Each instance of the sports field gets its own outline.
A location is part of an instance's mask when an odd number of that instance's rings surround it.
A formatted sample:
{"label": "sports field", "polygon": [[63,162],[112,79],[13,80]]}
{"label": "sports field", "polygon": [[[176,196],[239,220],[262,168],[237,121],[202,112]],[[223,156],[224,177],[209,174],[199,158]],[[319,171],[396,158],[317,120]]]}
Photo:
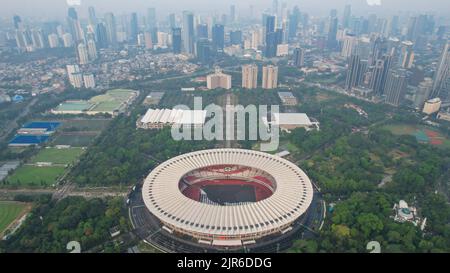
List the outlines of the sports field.
{"label": "sports field", "polygon": [[106,128],[106,126],[110,123],[111,119],[72,119],[68,120],[62,120],[62,125],[60,129],[62,131],[101,131]]}
{"label": "sports field", "polygon": [[415,137],[418,142],[425,143],[438,146],[450,147],[450,140],[447,138],[436,129],[421,125],[396,124],[390,124],[392,125],[387,125],[382,128],[386,129],[396,135],[410,135]]}
{"label": "sports field", "polygon": [[110,90],[106,92],[106,93],[102,95],[96,96],[90,99],[90,102],[96,105],[90,110],[96,112],[110,112],[118,109],[122,103],[128,100],[132,94],[133,90],[121,89],[116,89],[114,90]]}
{"label": "sports field", "polygon": [[25,209],[26,208],[26,204],[17,202],[1,201],[0,202],[0,234],[1,234],[6,230],[8,226],[16,220],[22,213]]}
{"label": "sports field", "polygon": [[57,178],[63,174],[65,170],[65,167],[58,166],[44,167],[40,167],[28,165],[23,165],[16,170],[13,174],[5,179],[7,182],[6,186],[22,186],[39,187],[43,187],[52,186],[57,180]]}
{"label": "sports field", "polygon": [[54,164],[62,164],[66,165],[73,162],[82,154],[83,150],[82,148],[78,148],[65,148],[61,149],[55,148],[45,148],[40,151],[37,155],[32,158],[30,163],[47,162]]}
{"label": "sports field", "polygon": [[68,133],[69,134],[61,134],[55,137],[55,138],[52,143],[54,145],[68,145],[72,147],[86,147],[90,145],[97,134],[81,135],[76,133],[72,134]]}
{"label": "sports field", "polygon": [[67,101],[63,103],[62,103],[54,110],[57,111],[84,111],[89,109],[92,105],[90,102],[79,100],[81,101]]}

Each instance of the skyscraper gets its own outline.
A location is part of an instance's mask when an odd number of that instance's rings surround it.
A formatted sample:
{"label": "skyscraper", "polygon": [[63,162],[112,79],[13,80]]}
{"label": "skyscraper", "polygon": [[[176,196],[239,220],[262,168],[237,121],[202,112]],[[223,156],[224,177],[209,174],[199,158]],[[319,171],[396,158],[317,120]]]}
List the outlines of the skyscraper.
{"label": "skyscraper", "polygon": [[70,34],[71,32],[73,38],[77,43],[85,41],[84,40],[84,36],[83,31],[80,24],[76,10],[72,7],[71,6],[68,10],[68,16],[67,21],[69,26]]}
{"label": "skyscraper", "polygon": [[277,66],[269,65],[263,67],[263,71],[262,86],[263,89],[273,89],[277,88],[278,84],[278,68]]}
{"label": "skyscraper", "polygon": [[156,44],[158,41],[157,34],[158,30],[156,14],[156,9],[154,8],[149,8],[147,11],[147,29],[151,34],[151,36],[153,44]]}
{"label": "skyscraper", "polygon": [[243,65],[242,68],[242,88],[251,89],[257,88],[258,70],[258,69],[257,65],[253,64],[248,64],[250,65]]}
{"label": "skyscraper", "polygon": [[117,30],[116,21],[113,13],[107,13],[105,16],[106,29],[107,37],[108,44],[114,47],[117,45]]}
{"label": "skyscraper", "polygon": [[433,80],[430,78],[425,78],[419,85],[417,89],[416,93],[414,97],[414,104],[416,108],[421,109],[422,109],[423,106],[425,102],[429,98],[432,91],[433,85]]}
{"label": "skyscraper", "polygon": [[294,49],[293,58],[293,62],[294,66],[298,67],[300,68],[304,66],[304,63],[305,51],[303,48],[299,48],[299,47]]}
{"label": "skyscraper", "polygon": [[197,38],[200,39],[208,39],[208,25],[206,24],[198,24],[197,27]]}
{"label": "skyscraper", "polygon": [[182,39],[181,28],[173,28],[172,31],[172,49],[175,54],[180,54],[182,50]]}
{"label": "skyscraper", "polygon": [[98,22],[95,11],[94,7],[90,6],[88,9],[89,17],[89,24],[94,25],[92,26],[96,26],[98,23]]}
{"label": "skyscraper", "polygon": [[403,100],[407,85],[406,76],[406,71],[404,70],[399,70],[395,71],[391,71],[388,75],[386,82],[385,91],[386,99],[386,103],[390,104],[394,106],[398,106],[401,102]]}
{"label": "skyscraper", "polygon": [[233,23],[236,21],[236,12],[235,5],[231,5],[230,8],[230,22]]}
{"label": "skyscraper", "polygon": [[238,45],[242,44],[242,31],[240,30],[230,31],[230,43],[233,45]]}
{"label": "skyscraper", "polygon": [[80,43],[77,48],[78,57],[79,63],[80,65],[84,65],[88,63],[89,61],[89,57],[87,48],[85,44],[84,43]]}
{"label": "skyscraper", "polygon": [[96,36],[98,48],[107,48],[108,44],[107,30],[104,24],[102,23],[98,23],[96,29]]}
{"label": "skyscraper", "polygon": [[300,12],[298,6],[295,6],[292,12],[289,17],[289,21],[288,34],[289,39],[291,39],[295,38],[297,34],[297,30],[299,22],[300,16]]}
{"label": "skyscraper", "polygon": [[355,88],[358,84],[358,73],[360,62],[360,57],[357,55],[352,55],[349,60],[348,66],[347,73],[345,88],[347,91],[351,91],[354,86]]}
{"label": "skyscraper", "polygon": [[212,29],[212,44],[215,51],[219,51],[223,50],[224,46],[224,26],[220,24],[215,24]]}
{"label": "skyscraper", "polygon": [[208,39],[203,38],[203,39],[198,40],[196,43],[196,56],[199,62],[206,64],[208,64],[211,60],[211,44]]}
{"label": "skyscraper", "polygon": [[88,40],[87,45],[88,55],[90,60],[96,60],[97,58],[97,49],[95,41],[93,39],[89,39],[91,40]]}
{"label": "skyscraper", "polygon": [[447,99],[450,94],[450,41],[447,41],[441,54],[437,68],[437,69],[434,75],[432,92],[430,98],[439,97],[444,100]]}
{"label": "skyscraper", "polygon": [[333,50],[335,50],[337,47],[337,35],[338,25],[338,21],[337,17],[333,16],[334,17],[330,17],[330,20],[328,34],[327,43],[328,49]]}
{"label": "skyscraper", "polygon": [[344,9],[343,18],[342,24],[344,28],[349,28],[350,24],[351,14],[351,5],[346,5]]}
{"label": "skyscraper", "polygon": [[129,37],[130,42],[135,43],[137,42],[137,38],[139,30],[138,27],[138,20],[137,13],[133,12],[131,15],[130,24],[130,37]]}
{"label": "skyscraper", "polygon": [[182,31],[183,49],[187,54],[194,54],[194,17],[192,13],[188,11],[184,11],[183,14],[183,27]]}

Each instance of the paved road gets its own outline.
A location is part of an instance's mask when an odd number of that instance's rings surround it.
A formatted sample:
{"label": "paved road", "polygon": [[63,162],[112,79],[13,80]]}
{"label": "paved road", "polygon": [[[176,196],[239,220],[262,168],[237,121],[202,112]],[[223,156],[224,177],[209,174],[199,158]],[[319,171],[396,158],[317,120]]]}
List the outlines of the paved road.
{"label": "paved road", "polygon": [[38,100],[35,96],[27,105],[26,105],[21,113],[14,119],[9,122],[2,130],[0,134],[0,141],[4,140],[9,134],[19,126],[18,121],[21,118],[25,116],[29,113],[30,109]]}

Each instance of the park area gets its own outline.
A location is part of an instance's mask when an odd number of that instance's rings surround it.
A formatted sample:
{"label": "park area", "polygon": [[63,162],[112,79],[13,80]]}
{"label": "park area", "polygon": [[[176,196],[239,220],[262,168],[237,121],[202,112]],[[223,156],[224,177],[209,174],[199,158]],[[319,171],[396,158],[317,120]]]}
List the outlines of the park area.
{"label": "park area", "polygon": [[6,201],[0,201],[0,237],[2,237],[4,231],[8,229],[11,225],[14,222],[20,217],[22,216],[27,209],[27,204],[23,203]]}
{"label": "park area", "polygon": [[414,136],[418,142],[423,143],[430,144],[435,146],[446,147],[450,148],[450,140],[437,130],[438,129],[428,127],[423,125],[396,124],[392,124],[382,127],[391,132],[395,135],[407,135]]}

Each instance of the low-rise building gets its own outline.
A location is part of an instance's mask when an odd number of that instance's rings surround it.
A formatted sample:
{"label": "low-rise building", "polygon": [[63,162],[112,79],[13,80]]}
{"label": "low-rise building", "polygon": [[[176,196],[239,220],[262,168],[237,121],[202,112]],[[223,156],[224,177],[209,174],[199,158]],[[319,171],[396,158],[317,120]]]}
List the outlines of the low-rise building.
{"label": "low-rise building", "polygon": [[441,102],[440,98],[434,98],[425,102],[422,112],[428,115],[430,115],[439,112],[441,105],[442,102]]}
{"label": "low-rise building", "polygon": [[283,104],[284,105],[289,106],[293,106],[297,105],[298,102],[296,97],[291,93],[293,92],[278,92],[278,96],[279,96]]}
{"label": "low-rise building", "polygon": [[193,110],[171,109],[149,109],[143,117],[138,119],[136,124],[137,128],[146,129],[163,129],[164,127],[176,125],[186,125],[192,128],[200,128],[204,125],[206,118],[207,110]]}
{"label": "low-rise building", "polygon": [[277,126],[283,131],[288,132],[288,133],[297,128],[303,128],[308,131],[313,130],[320,130],[320,123],[316,121],[311,121],[307,114],[303,113],[273,113],[270,121],[265,117],[261,118],[266,127],[268,128],[273,125]]}

